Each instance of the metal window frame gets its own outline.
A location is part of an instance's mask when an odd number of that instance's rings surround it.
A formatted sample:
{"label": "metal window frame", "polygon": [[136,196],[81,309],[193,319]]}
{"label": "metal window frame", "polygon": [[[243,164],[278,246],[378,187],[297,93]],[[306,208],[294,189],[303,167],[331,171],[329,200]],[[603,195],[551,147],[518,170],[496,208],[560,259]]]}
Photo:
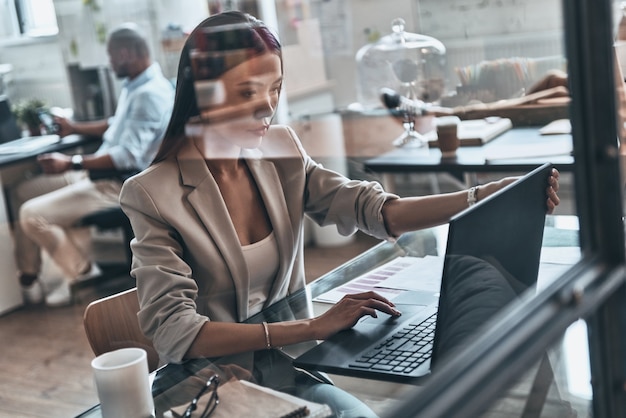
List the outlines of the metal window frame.
{"label": "metal window frame", "polygon": [[577,209],[580,225],[582,260],[537,296],[509,309],[492,329],[464,350],[459,357],[452,359],[427,381],[424,386],[407,395],[404,402],[386,416],[392,417],[463,417],[479,415],[529,367],[536,363],[547,349],[564,333],[568,326],[580,318],[587,320],[593,392],[593,415],[597,418],[626,416],[626,353],[624,339],[626,324],[625,257],[622,186],[620,181],[615,88],[611,0],[562,0],[569,82],[572,98],[570,117],[572,124],[576,166],[574,171]]}

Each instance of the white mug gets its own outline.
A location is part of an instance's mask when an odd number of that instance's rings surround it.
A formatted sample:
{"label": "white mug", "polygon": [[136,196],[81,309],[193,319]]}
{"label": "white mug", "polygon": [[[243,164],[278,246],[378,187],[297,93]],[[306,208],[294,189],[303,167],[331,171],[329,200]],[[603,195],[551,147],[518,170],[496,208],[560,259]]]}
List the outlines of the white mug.
{"label": "white mug", "polygon": [[101,410],[103,418],[145,418],[154,416],[154,404],[151,391],[146,351],[140,348],[124,348],[102,354],[91,361],[95,382],[101,406]]}

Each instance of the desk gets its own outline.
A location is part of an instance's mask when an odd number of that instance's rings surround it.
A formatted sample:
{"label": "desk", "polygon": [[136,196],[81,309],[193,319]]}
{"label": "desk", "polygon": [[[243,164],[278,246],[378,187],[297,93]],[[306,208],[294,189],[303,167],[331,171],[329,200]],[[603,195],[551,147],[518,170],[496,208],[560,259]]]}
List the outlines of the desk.
{"label": "desk", "polygon": [[32,161],[40,154],[51,152],[63,152],[72,149],[89,145],[98,144],[101,142],[101,138],[78,135],[70,135],[61,139],[61,141],[55,144],[49,145],[36,150],[31,150],[27,152],[4,154],[0,154],[0,170],[23,162]]}
{"label": "desk", "polygon": [[[5,193],[0,193],[0,278],[0,315],[22,305],[23,301],[20,287],[16,275],[16,269],[14,257],[14,249],[10,223],[9,211],[5,199]],[[3,191],[7,184],[7,179],[11,169],[19,171],[21,164],[34,164],[38,154],[49,152],[61,152],[98,143],[101,140],[97,137],[88,137],[76,135],[71,135],[62,139],[59,143],[22,153],[0,154],[0,181]]]}
{"label": "desk", "polygon": [[[276,321],[286,317],[305,318],[313,307],[316,316],[330,306],[311,302],[313,298],[399,256],[418,256],[444,254],[447,227],[443,226],[405,234],[395,243],[383,242],[309,284],[306,288],[282,300],[249,319],[248,322],[255,323]],[[206,376],[207,368],[217,365],[206,359],[195,359],[179,365],[170,364],[163,367],[152,374],[153,380],[152,388],[156,407],[156,417],[160,418],[170,407],[187,402],[193,397],[204,381],[197,376]],[[334,383],[363,400],[377,413],[382,414],[411,391],[415,390],[415,386],[332,375]],[[548,215],[546,223],[544,247],[575,247],[579,244],[575,217]],[[295,355],[315,342],[302,344],[284,348],[291,355]],[[99,406],[95,406],[78,417],[82,418],[101,417]]]}
{"label": "desk", "polygon": [[374,158],[368,159],[364,162],[364,169],[385,175],[405,173],[447,172],[460,178],[468,173],[521,172],[527,172],[546,162],[551,162],[561,171],[573,171],[574,157],[566,151],[571,150],[572,142],[571,135],[541,135],[536,127],[516,127],[506,132],[483,146],[465,146],[458,149],[456,158],[442,158],[441,151],[437,148],[421,148],[415,149],[399,148]]}

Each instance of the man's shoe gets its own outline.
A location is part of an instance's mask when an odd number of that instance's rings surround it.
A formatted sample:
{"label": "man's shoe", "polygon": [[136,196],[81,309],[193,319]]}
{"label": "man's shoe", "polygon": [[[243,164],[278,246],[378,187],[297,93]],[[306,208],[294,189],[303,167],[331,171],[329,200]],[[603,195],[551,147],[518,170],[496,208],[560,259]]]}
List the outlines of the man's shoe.
{"label": "man's shoe", "polygon": [[88,280],[99,276],[102,275],[102,271],[96,263],[92,262],[90,268],[87,272],[80,274],[73,281],[78,282]]}
{"label": "man's shoe", "polygon": [[63,280],[57,287],[53,288],[51,292],[46,295],[45,300],[47,306],[52,307],[56,307],[67,306],[72,303],[72,298],[70,285],[67,280]]}
{"label": "man's shoe", "polygon": [[24,301],[28,304],[39,304],[43,302],[44,298],[44,294],[43,287],[40,280],[37,279],[27,286],[22,285],[21,287]]}

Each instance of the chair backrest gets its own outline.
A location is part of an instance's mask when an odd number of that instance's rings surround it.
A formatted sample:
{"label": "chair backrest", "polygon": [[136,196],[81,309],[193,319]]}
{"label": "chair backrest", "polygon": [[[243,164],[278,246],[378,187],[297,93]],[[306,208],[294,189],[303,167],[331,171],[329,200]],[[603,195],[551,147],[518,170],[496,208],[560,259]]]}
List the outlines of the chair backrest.
{"label": "chair backrest", "polygon": [[93,351],[96,356],[112,350],[129,347],[136,347],[145,349],[148,354],[148,365],[151,372],[158,367],[159,360],[158,355],[151,342],[140,330],[137,314],[139,310],[139,304],[135,287],[128,290],[91,302],[86,308],[84,315],[84,326],[87,338]]}

